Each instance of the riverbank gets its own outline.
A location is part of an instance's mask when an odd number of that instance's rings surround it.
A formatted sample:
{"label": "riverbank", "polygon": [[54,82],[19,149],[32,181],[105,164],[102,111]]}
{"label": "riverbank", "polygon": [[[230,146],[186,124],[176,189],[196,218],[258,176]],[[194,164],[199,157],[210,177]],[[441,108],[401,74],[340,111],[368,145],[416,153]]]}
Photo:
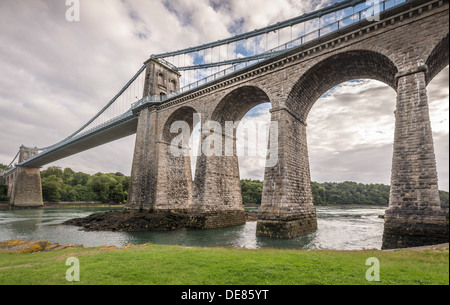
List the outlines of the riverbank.
{"label": "riverbank", "polygon": [[[95,284],[112,285],[267,285],[364,285],[370,284],[393,285],[449,285],[449,251],[443,247],[434,247],[434,249],[384,251],[374,250],[346,251],[316,250],[312,251],[298,250],[278,250],[274,249],[252,250],[225,248],[208,248],[169,246],[146,244],[138,246],[83,248],[71,248],[59,251],[20,254],[0,252],[0,285],[32,284],[47,285],[58,285],[73,284],[66,281],[66,258],[76,257],[80,264],[80,281],[74,284],[89,285]],[[366,273],[369,267],[365,264],[369,258],[376,258],[380,263],[380,282],[369,282],[366,278]]]}

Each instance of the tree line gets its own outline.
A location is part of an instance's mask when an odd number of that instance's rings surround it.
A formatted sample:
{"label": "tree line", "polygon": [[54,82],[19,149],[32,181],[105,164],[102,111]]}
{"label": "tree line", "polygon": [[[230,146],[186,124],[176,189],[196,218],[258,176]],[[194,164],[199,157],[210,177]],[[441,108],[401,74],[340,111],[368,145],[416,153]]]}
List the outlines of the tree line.
{"label": "tree line", "polygon": [[120,173],[110,174],[98,173],[91,175],[80,172],[75,172],[68,167],[63,170],[59,167],[49,167],[48,169],[41,172],[42,188],[43,198],[44,202],[90,202],[113,203],[123,203],[127,201],[130,178]]}
{"label": "tree line", "polygon": [[[10,201],[7,195],[8,193],[8,187],[2,183],[1,178],[0,181],[0,202]],[[3,170],[4,170],[8,167],[0,162],[0,171]]]}
{"label": "tree line", "polygon": [[[362,205],[385,206],[389,205],[390,186],[379,184],[363,184],[354,182],[332,183],[322,183],[312,182],[311,185],[314,205]],[[244,204],[261,204],[263,186],[263,182],[258,180],[241,180],[242,196]],[[449,193],[444,191],[440,191],[441,205],[448,207],[449,205]]]}
{"label": "tree line", "polygon": [[[315,205],[335,205],[358,204],[383,206],[388,204],[390,187],[382,184],[359,184],[354,182],[332,183],[322,183],[312,182],[311,184],[313,199]],[[261,204],[263,184],[263,181],[253,180],[242,180],[241,183],[243,202],[247,204]]]}
{"label": "tree line", "polygon": [[[111,174],[98,173],[91,175],[80,172],[76,172],[69,168],[62,169],[55,166],[42,171],[41,174],[43,198],[44,202],[88,202],[111,203],[126,203],[128,199],[128,191],[130,182],[130,178],[120,173]],[[387,206],[389,202],[390,187],[382,184],[363,184],[354,182],[332,183],[322,183],[312,182],[311,184],[313,199],[315,205],[362,205]],[[258,180],[251,180],[246,179],[241,180],[242,198],[244,204],[260,205],[262,200],[263,182]],[[2,184],[0,180],[0,201],[8,201],[7,194],[7,186]],[[449,206],[449,192],[440,191],[441,202],[443,206]],[[7,167],[0,163],[0,170]]]}

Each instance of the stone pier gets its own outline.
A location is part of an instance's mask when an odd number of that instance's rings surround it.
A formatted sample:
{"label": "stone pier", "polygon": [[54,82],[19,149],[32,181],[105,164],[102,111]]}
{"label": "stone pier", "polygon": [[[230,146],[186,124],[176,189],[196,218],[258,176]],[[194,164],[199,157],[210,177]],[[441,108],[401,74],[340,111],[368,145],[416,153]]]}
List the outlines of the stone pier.
{"label": "stone pier", "polygon": [[[32,207],[43,207],[42,189],[41,185],[40,168],[32,168],[19,166],[4,175],[4,180],[8,187],[8,195],[10,199],[10,206],[15,207],[25,208]],[[33,157],[38,153],[37,149],[29,148],[23,146],[20,148],[19,159],[19,164]]]}
{"label": "stone pier", "polygon": [[427,70],[427,66],[422,66],[418,68],[397,74],[398,84],[398,91],[394,149],[390,201],[390,205],[385,215],[385,226],[383,240],[383,248],[388,249],[420,246],[445,243],[449,240],[445,211],[441,207],[438,185],[436,163],[429,111],[425,77]]}
{"label": "stone pier", "polygon": [[278,162],[276,166],[266,168],[265,175],[263,196],[257,224],[257,235],[275,238],[289,239],[315,231],[317,227],[316,210],[313,203],[310,175],[309,160],[307,147],[306,124],[296,117],[286,109],[272,109],[272,121],[278,122]]}

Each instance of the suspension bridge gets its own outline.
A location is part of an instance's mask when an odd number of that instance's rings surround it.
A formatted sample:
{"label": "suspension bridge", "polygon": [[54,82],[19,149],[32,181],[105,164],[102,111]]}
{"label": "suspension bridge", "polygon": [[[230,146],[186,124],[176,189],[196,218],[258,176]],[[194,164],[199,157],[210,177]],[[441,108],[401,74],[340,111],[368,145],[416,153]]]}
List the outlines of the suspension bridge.
{"label": "suspension bridge", "polygon": [[[372,2],[351,0],[339,2],[332,6],[260,29],[215,42],[185,49],[151,56],[167,67],[180,73],[180,80],[181,88],[173,88],[166,94],[151,96],[145,95],[144,87],[146,64],[144,64],[112,100],[83,126],[65,139],[46,148],[32,148],[40,152],[33,157],[18,164],[18,166],[39,167],[72,155],[136,133],[137,123],[137,118],[135,110],[147,105],[166,103],[179,96],[193,92],[202,87],[222,80],[245,69],[275,57],[280,56],[289,51],[320,40],[351,27],[368,22],[368,17],[374,18],[400,6],[407,6],[410,1],[406,0],[389,0],[378,2]],[[17,155],[9,165],[9,169],[14,165]]]}
{"label": "suspension bridge", "polygon": [[[440,207],[435,155],[430,123],[426,88],[430,81],[449,64],[449,0],[387,0],[370,3],[360,0],[346,0],[313,12],[263,28],[218,41],[176,51],[152,55],[111,101],[78,130],[60,142],[45,148],[21,148],[15,159],[3,176],[9,187],[12,206],[42,205],[39,168],[55,161],[136,133],[136,139],[127,210],[140,212],[183,211],[199,215],[198,224],[203,229],[245,224],[240,185],[238,158],[234,156],[199,156],[193,183],[189,157],[170,154],[170,147],[174,136],[169,129],[174,121],[184,121],[194,128],[193,114],[201,114],[201,122],[209,120],[223,124],[227,121],[238,122],[252,108],[262,103],[272,103],[271,120],[278,123],[277,142],[268,149],[276,154],[279,163],[266,166],[262,203],[258,216],[257,234],[274,238],[291,238],[316,230],[317,222],[312,197],[306,134],[308,113],[316,101],[331,88],[349,80],[367,78],[383,82],[398,92],[390,203],[386,212],[383,247],[390,248],[448,242],[445,214]],[[231,139],[235,144],[236,136],[223,134],[223,138]]]}

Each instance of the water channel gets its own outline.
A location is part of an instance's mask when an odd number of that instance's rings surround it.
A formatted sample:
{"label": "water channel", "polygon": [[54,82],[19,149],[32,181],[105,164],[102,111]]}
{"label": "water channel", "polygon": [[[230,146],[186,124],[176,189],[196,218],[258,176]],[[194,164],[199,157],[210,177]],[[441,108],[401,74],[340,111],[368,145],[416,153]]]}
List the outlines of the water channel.
{"label": "water channel", "polygon": [[381,249],[384,220],[378,216],[384,215],[385,207],[356,206],[318,206],[317,210],[318,224],[319,228],[316,232],[290,240],[273,240],[256,236],[256,222],[248,222],[242,226],[204,231],[190,231],[184,230],[168,232],[86,232],[77,227],[60,225],[64,221],[74,218],[85,217],[93,213],[111,210],[111,208],[73,208],[55,209],[49,208],[25,210],[0,210],[0,241],[12,239],[33,240],[47,240],[53,243],[68,244],[77,244],[89,247],[104,245],[113,245],[120,247],[130,244],[135,245],[147,243],[171,245],[210,247],[230,247],[254,249],[265,248],[290,248],[311,250],[318,249],[352,250],[369,249]]}

